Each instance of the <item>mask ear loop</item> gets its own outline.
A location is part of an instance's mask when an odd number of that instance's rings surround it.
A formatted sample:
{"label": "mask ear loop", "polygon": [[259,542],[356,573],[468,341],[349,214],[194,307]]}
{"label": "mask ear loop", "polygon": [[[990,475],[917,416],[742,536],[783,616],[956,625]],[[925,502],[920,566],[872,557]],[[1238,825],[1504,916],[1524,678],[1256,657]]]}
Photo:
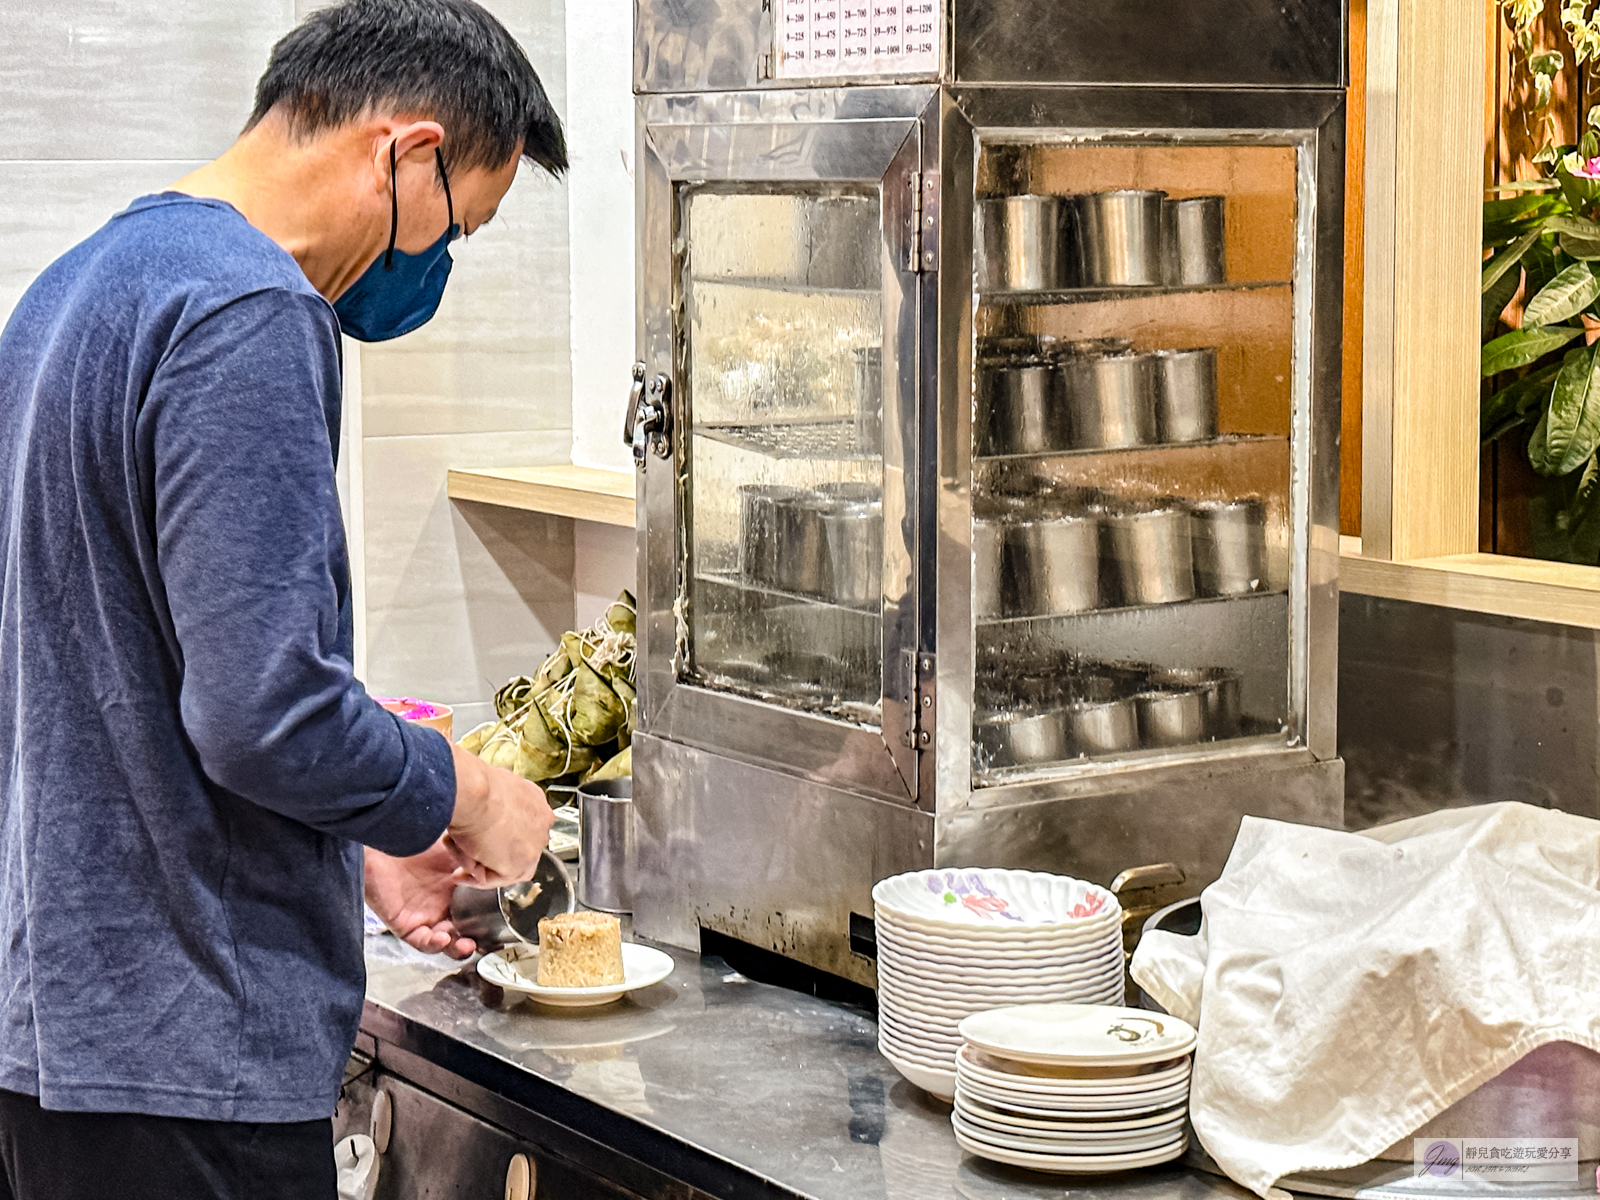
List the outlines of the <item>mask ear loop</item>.
{"label": "mask ear loop", "polygon": [[447,232],[455,227],[453,212],[453,201],[448,180],[448,176],[445,170],[440,149],[436,146],[436,161],[442,186],[446,197],[448,218]]}
{"label": "mask ear loop", "polygon": [[396,172],[397,167],[395,143],[392,139],[389,154],[391,166],[391,233],[384,259],[384,271],[393,271],[393,256],[396,244],[398,223],[398,201]]}

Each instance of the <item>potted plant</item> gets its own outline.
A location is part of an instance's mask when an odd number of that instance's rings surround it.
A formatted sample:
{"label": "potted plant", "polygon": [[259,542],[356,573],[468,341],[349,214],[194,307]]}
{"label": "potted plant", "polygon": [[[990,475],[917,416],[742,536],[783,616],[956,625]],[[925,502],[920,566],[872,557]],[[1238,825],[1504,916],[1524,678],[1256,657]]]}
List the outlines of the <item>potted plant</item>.
{"label": "potted plant", "polygon": [[[1492,187],[1484,204],[1481,328],[1481,373],[1486,382],[1481,407],[1481,436],[1485,442],[1513,438],[1542,482],[1529,505],[1533,551],[1538,557],[1595,564],[1600,558],[1600,292],[1600,105],[1587,113],[1586,128],[1575,145],[1558,145],[1549,137],[1533,161],[1545,173]],[[1506,6],[1531,86],[1529,109],[1521,114],[1530,125],[1554,130],[1558,125],[1550,111],[1554,79],[1565,67],[1562,53],[1536,48],[1531,28],[1543,11],[1543,0],[1511,0]],[[1566,0],[1560,19],[1579,68],[1600,56],[1600,14],[1590,19],[1585,0]]]}

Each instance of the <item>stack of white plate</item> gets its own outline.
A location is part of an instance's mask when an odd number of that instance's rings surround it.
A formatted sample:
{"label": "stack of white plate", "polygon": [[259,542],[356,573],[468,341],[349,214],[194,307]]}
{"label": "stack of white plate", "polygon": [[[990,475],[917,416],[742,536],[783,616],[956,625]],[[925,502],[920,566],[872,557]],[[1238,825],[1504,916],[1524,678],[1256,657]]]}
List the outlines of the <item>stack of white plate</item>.
{"label": "stack of white plate", "polygon": [[998,1162],[1051,1172],[1096,1173],[1155,1165],[1178,1157],[1186,1150],[1187,1104],[1195,1030],[1183,1021],[1157,1012],[1108,1006],[1045,1004],[996,1009],[963,1020],[960,1030],[965,1042],[957,1057],[957,1083],[952,1121],[958,1143],[969,1152]]}
{"label": "stack of white plate", "polygon": [[1124,978],[1120,908],[1111,892],[1081,880],[1039,872],[978,868],[918,871],[886,879],[873,888],[878,949],[879,1050],[910,1082],[948,1101],[954,1096],[960,1020],[977,1012],[1037,1000],[1121,1004]]}

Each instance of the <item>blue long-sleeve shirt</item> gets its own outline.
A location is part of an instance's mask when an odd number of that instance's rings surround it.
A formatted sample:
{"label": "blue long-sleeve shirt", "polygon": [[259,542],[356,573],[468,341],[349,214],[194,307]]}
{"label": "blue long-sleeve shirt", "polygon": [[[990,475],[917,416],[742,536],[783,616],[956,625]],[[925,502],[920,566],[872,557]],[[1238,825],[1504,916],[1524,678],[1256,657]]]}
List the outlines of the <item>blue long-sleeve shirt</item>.
{"label": "blue long-sleeve shirt", "polygon": [[48,268],[25,294],[0,337],[0,1088],[39,1096],[46,1108],[249,1121],[295,1121],[329,1115],[359,1018],[363,989],[360,842],[397,855],[421,852],[444,831],[454,804],[454,773],[446,740],[385,713],[353,678],[347,557],[334,477],[341,386],[337,318],[289,255],[225,204],[166,193],[141,199]]}

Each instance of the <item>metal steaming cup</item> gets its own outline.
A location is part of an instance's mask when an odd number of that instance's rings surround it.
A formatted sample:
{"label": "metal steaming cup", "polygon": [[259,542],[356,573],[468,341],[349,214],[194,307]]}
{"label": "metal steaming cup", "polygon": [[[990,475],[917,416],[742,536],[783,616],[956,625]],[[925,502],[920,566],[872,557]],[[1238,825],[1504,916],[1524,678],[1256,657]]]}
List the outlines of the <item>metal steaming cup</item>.
{"label": "metal steaming cup", "polygon": [[1128,606],[1163,604],[1191,599],[1196,595],[1190,512],[1177,504],[1156,503],[1109,510],[1104,516],[1105,544],[1113,561],[1120,586],[1120,603]]}
{"label": "metal steaming cup", "polygon": [[1156,748],[1192,745],[1205,739],[1207,734],[1201,693],[1191,689],[1151,689],[1138,694],[1133,698],[1137,709],[1141,742],[1145,747]]}
{"label": "metal steaming cup", "polygon": [[1016,291],[1050,290],[1069,286],[1065,259],[1067,199],[1054,195],[1022,195],[982,200],[977,209],[981,253],[978,268],[979,290]]}
{"label": "metal steaming cup", "polygon": [[977,453],[983,456],[1033,453],[1064,449],[1072,445],[1069,417],[1063,395],[1061,373],[1052,363],[991,361],[980,364],[977,383],[978,405]]}
{"label": "metal steaming cup", "polygon": [[741,575],[750,581],[770,586],[782,586],[779,576],[779,504],[804,494],[801,489],[782,485],[762,484],[746,484],[737,489],[740,513],[740,548],[739,567]]}
{"label": "metal steaming cup", "polygon": [[1074,357],[1063,360],[1060,367],[1073,448],[1088,449],[1123,448],[1150,444],[1158,440],[1152,369],[1153,357],[1146,354],[1114,354]]}
{"label": "metal steaming cup", "polygon": [[1166,687],[1192,690],[1200,694],[1206,737],[1212,739],[1226,739],[1239,736],[1242,726],[1242,674],[1238,671],[1221,667],[1194,667],[1190,668],[1172,668],[1161,673],[1157,682]]}
{"label": "metal steaming cup", "polygon": [[1193,555],[1195,581],[1198,594],[1205,596],[1237,596],[1261,590],[1266,583],[1265,504],[1257,497],[1232,500],[1196,502],[1192,505]]}
{"label": "metal steaming cup", "polygon": [[1131,751],[1139,746],[1138,724],[1135,706],[1129,698],[1101,701],[1082,700],[1071,703],[1064,709],[1073,753],[1079,756],[1096,757]]}
{"label": "metal steaming cup", "polygon": [[831,589],[830,598],[841,604],[857,608],[870,608],[880,600],[882,593],[883,510],[881,500],[856,497],[841,500],[823,511],[820,517],[826,548]]}
{"label": "metal steaming cup", "polygon": [[1178,199],[1166,199],[1162,205],[1165,281],[1172,286],[1202,286],[1226,283],[1225,232],[1225,198],[1220,195],[1207,195]]}
{"label": "metal steaming cup", "polygon": [[1148,190],[1119,190],[1084,194],[1075,197],[1076,220],[1074,234],[1077,268],[1080,286],[1093,287],[1161,285],[1164,276],[1162,246],[1162,206],[1165,192]]}
{"label": "metal steaming cup", "polygon": [[1218,424],[1217,402],[1216,350],[1210,347],[1158,351],[1151,354],[1154,404],[1158,439],[1163,442],[1178,443],[1210,440],[1216,437]]}
{"label": "metal steaming cup", "polygon": [[1099,551],[1101,522],[1091,513],[1066,513],[1033,520],[1014,521],[1009,528],[1010,560],[1014,568],[1018,615],[1035,616],[1074,614],[1092,610],[1101,606]]}
{"label": "metal steaming cup", "polygon": [[1040,712],[1003,712],[987,714],[974,721],[974,763],[980,771],[1061,761],[1069,756],[1070,741],[1066,710],[1048,709]]}
{"label": "metal steaming cup", "polygon": [[580,897],[586,908],[615,913],[630,913],[633,907],[636,854],[635,812],[631,792],[631,777],[580,784],[578,791],[580,856]]}

